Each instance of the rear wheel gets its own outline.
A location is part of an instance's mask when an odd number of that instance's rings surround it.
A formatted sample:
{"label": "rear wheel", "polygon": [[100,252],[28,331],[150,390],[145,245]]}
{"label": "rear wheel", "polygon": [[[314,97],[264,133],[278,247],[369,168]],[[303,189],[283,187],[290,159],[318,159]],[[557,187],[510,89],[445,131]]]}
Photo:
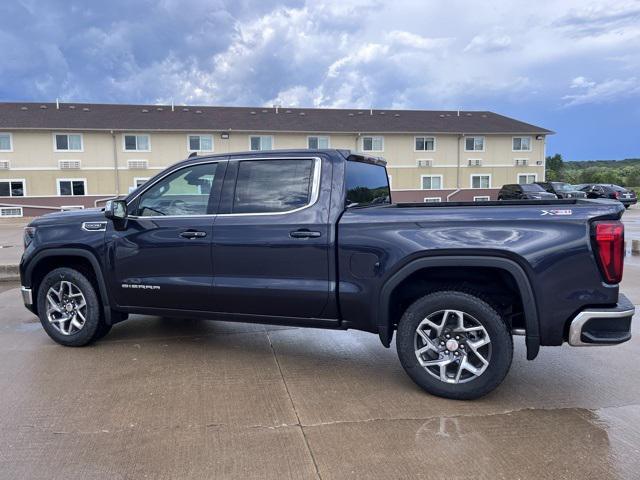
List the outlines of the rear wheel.
{"label": "rear wheel", "polygon": [[104,323],[102,316],[102,307],[94,287],[90,281],[79,271],[69,268],[57,268],[46,275],[38,288],[38,309],[40,321],[48,335],[59,344],[67,346],[83,346],[106,335],[111,328]]}
{"label": "rear wheel", "polygon": [[513,341],[506,325],[496,310],[482,299],[468,293],[457,291],[443,291],[429,294],[414,302],[405,312],[399,324],[396,341],[399,358],[406,372],[418,385],[431,394],[452,399],[474,399],[489,393],[502,382],[510,367],[513,353]]}

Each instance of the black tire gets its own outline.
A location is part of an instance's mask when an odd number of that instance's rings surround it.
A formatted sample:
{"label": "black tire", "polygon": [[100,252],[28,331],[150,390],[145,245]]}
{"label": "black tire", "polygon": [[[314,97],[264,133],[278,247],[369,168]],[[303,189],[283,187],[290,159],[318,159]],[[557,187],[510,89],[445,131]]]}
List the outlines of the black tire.
{"label": "black tire", "polygon": [[[481,298],[465,292],[452,290],[431,293],[415,301],[405,312],[399,323],[396,338],[398,356],[404,369],[414,382],[430,394],[450,399],[467,400],[479,398],[494,390],[503,380],[508,372],[512,361],[513,351],[513,340],[506,324],[496,310]],[[463,312],[483,327],[490,338],[490,352],[486,369],[477,376],[463,383],[448,383],[434,376],[417,360],[416,341],[417,329],[423,320],[433,314],[435,319],[443,310],[454,310]],[[456,350],[460,356],[470,349],[468,343]],[[443,336],[448,330],[452,336],[456,334],[447,328],[442,330]],[[443,354],[450,355],[454,354],[446,349]],[[477,362],[477,358],[472,355],[468,358]],[[431,351],[427,354],[442,358]],[[455,363],[446,368],[456,368]],[[441,343],[437,342],[438,347],[442,349]],[[465,344],[462,338],[460,345]]]}
{"label": "black tire", "polygon": [[497,199],[498,201],[502,201],[503,199],[502,195],[501,197],[500,195]]}
{"label": "black tire", "polygon": [[[47,334],[56,342],[65,346],[77,347],[86,345],[106,335],[111,328],[103,322],[102,307],[94,287],[84,274],[74,269],[68,268],[57,268],[45,276],[38,289],[37,302],[40,321]],[[86,305],[84,314],[85,320],[81,329],[69,334],[63,334],[50,322],[47,316],[47,294],[51,287],[58,285],[61,281],[70,282],[83,294]]]}

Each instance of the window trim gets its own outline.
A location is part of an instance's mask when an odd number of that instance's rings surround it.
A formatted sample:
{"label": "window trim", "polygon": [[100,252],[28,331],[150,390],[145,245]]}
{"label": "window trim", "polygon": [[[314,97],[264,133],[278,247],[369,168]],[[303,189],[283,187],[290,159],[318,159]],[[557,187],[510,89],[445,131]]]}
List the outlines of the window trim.
{"label": "window trim", "polygon": [[[384,135],[362,135],[360,141],[360,151],[363,152],[368,152],[379,153],[384,152],[385,143],[385,139]],[[379,150],[365,150],[364,147],[364,139],[366,138],[381,138],[382,140],[382,148]],[[372,148],[373,146],[373,139],[372,141]]]}
{"label": "window trim", "polygon": [[18,215],[0,215],[0,218],[20,218],[24,217],[24,208],[21,206],[3,206],[1,207],[0,208],[0,212],[4,210],[20,210],[20,214]]}
{"label": "window trim", "polygon": [[[14,178],[8,179],[4,178],[0,178],[0,183],[9,182],[9,197],[4,197],[7,198],[22,198],[27,196],[27,186],[26,179],[24,178]],[[13,182],[22,182],[23,190],[23,195],[21,196],[17,196],[11,195],[11,187],[10,183]]]}
{"label": "window trim", "polygon": [[[420,190],[426,191],[433,190],[443,190],[444,188],[443,175],[441,174],[424,174],[420,176]],[[440,188],[435,189],[433,188],[428,188],[428,189],[423,187],[424,184],[423,181],[425,177],[427,177],[431,178],[436,177],[440,179]]]}
{"label": "window trim", "polygon": [[530,183],[538,182],[538,174],[534,172],[526,173],[522,172],[524,173],[517,173],[517,175],[516,180],[518,185],[521,185],[520,181],[520,177],[523,176],[534,176],[534,181]]}
{"label": "window trim", "polygon": [[10,153],[14,151],[14,149],[13,136],[11,132],[0,132],[0,135],[7,135],[9,136],[9,140],[10,148],[5,150],[1,149],[0,148],[0,152],[6,153]]}
{"label": "window trim", "polygon": [[[326,138],[327,140],[327,147],[325,148],[330,149],[331,147],[331,139],[330,135],[309,135],[306,137],[307,143],[307,149],[311,149],[309,146],[309,139],[312,138]],[[320,147],[317,148],[320,149]]]}
{"label": "window trim", "polygon": [[[471,174],[470,177],[470,182],[469,184],[471,189],[489,189],[493,188],[492,185],[492,174],[488,173],[484,173],[482,174]],[[473,184],[473,178],[476,177],[489,177],[489,183],[488,187],[474,187]]]}
{"label": "window trim", "polygon": [[[532,152],[533,146],[533,141],[531,136],[525,135],[517,135],[511,137],[512,143],[512,152]],[[517,138],[528,138],[529,140],[529,149],[526,150],[522,149],[518,150],[514,149],[514,140]]]}
{"label": "window trim", "polygon": [[[142,133],[128,132],[126,133],[122,133],[122,149],[124,153],[131,152],[151,152],[152,147],[151,142],[151,135],[147,133]],[[138,149],[138,142],[136,137],[136,150],[130,150],[126,149],[126,136],[148,136],[148,149],[144,150]]]}
{"label": "window trim", "polygon": [[[485,152],[486,150],[486,136],[482,135],[469,135],[463,137],[464,145],[464,152]],[[467,149],[466,140],[469,138],[482,138],[483,140],[483,148],[480,150],[472,149],[474,150],[469,150]],[[474,141],[474,147],[475,145],[475,139]]]}
{"label": "window trim", "polygon": [[[257,134],[259,135],[248,135],[248,150],[253,152],[270,151],[275,150],[275,139],[274,135],[263,135]],[[267,150],[262,149],[258,150],[252,150],[251,147],[251,139],[254,137],[260,137],[261,139],[264,137],[270,137],[271,139],[271,149]],[[262,140],[261,142],[261,148],[262,146]]]}
{"label": "window trim", "polygon": [[[186,135],[187,148],[187,152],[191,153],[196,152],[211,153],[215,151],[215,148],[214,137],[212,134],[208,134],[204,133],[202,134],[194,133],[190,133]],[[196,136],[201,137],[205,136],[211,138],[211,149],[209,150],[192,150],[190,147],[190,137],[193,137],[191,136]],[[200,139],[200,146],[202,146],[201,141]]]}
{"label": "window trim", "polygon": [[[56,184],[57,196],[62,197],[79,197],[88,196],[87,178],[56,178]],[[84,184],[84,195],[77,195],[73,194],[73,183],[72,186],[72,195],[61,195],[60,182],[62,181],[67,181],[71,182],[78,181],[82,181]]]}
{"label": "window trim", "polygon": [[[428,135],[424,134],[426,135],[417,135],[413,137],[413,149],[414,153],[423,152],[436,152],[437,148],[437,143],[436,136],[434,135]],[[416,142],[417,138],[432,138],[433,140],[433,150],[417,150],[416,147]]]}
{"label": "window trim", "polygon": [[[83,133],[79,132],[53,132],[52,135],[53,148],[54,152],[61,153],[70,153],[68,152],[77,153],[84,153],[84,140]],[[80,135],[80,140],[81,148],[77,150],[73,149],[61,149],[63,150],[57,148],[57,135],[63,135],[67,136],[72,135]],[[68,143],[69,145],[69,140]]]}

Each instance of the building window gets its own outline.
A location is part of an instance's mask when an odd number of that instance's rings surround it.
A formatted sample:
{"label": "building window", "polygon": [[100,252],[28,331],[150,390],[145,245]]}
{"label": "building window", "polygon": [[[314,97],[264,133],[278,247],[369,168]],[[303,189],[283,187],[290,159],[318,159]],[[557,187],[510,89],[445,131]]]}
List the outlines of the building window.
{"label": "building window", "polygon": [[86,179],[58,179],[57,184],[58,196],[81,196],[86,195]]}
{"label": "building window", "polygon": [[417,151],[435,151],[435,137],[415,137],[414,150]]}
{"label": "building window", "polygon": [[443,177],[442,175],[421,175],[421,188],[424,190],[437,190],[442,189]]}
{"label": "building window", "polygon": [[54,150],[62,152],[72,151],[76,151],[78,152],[83,151],[83,141],[82,134],[54,134]]}
{"label": "building window", "polygon": [[308,144],[308,149],[326,149],[330,148],[329,136],[307,136]]}
{"label": "building window", "polygon": [[9,133],[0,133],[0,151],[5,152],[9,152],[13,151],[12,142],[12,135]]}
{"label": "building window", "polygon": [[384,149],[384,137],[380,136],[366,136],[362,138],[362,151],[378,152],[382,152]]}
{"label": "building window", "polygon": [[1,208],[0,209],[0,217],[10,217],[8,218],[22,217],[23,215],[23,211],[22,207],[3,207]]}
{"label": "building window", "polygon": [[254,151],[273,150],[273,136],[250,136],[250,150]]}
{"label": "building window", "polygon": [[469,137],[465,137],[465,151],[484,151],[484,144],[485,138],[482,136],[471,136]]}
{"label": "building window", "polygon": [[531,137],[527,136],[523,137],[512,137],[512,151],[531,151]]}
{"label": "building window", "polygon": [[124,136],[124,151],[150,151],[150,136],[145,134],[135,135],[137,134],[128,134]]}
{"label": "building window", "polygon": [[442,201],[441,197],[425,197],[424,200],[425,203],[439,203]]}
{"label": "building window", "polygon": [[213,135],[188,135],[188,152],[214,152]]}
{"label": "building window", "polygon": [[474,196],[473,199],[474,202],[479,201],[490,201],[490,197],[488,196]]}
{"label": "building window", "polygon": [[146,183],[149,179],[149,178],[140,177],[136,177],[135,176],[133,184],[134,183],[133,187],[138,188]]}
{"label": "building window", "polygon": [[21,179],[10,179],[8,180],[0,180],[0,197],[20,197],[25,196],[25,180]]}
{"label": "building window", "polygon": [[533,183],[538,180],[537,179],[537,174],[518,174],[518,184],[526,184]]}
{"label": "building window", "polygon": [[471,175],[471,188],[491,188],[491,175]]}

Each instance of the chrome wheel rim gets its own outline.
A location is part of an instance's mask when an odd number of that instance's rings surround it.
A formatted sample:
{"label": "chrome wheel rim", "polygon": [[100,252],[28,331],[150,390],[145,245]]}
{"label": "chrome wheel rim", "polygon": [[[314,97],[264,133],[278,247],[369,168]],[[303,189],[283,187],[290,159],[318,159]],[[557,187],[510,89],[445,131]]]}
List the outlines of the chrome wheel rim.
{"label": "chrome wheel rim", "polygon": [[419,363],[431,376],[449,384],[465,383],[474,380],[485,372],[490,363],[491,355],[491,340],[488,333],[482,324],[472,316],[459,310],[441,310],[431,314],[422,320],[416,330],[414,345],[416,357]]}
{"label": "chrome wheel rim", "polygon": [[86,320],[87,306],[85,298],[79,287],[70,281],[62,280],[50,287],[46,296],[47,306],[46,313],[47,319],[52,326],[60,333],[67,336],[72,335],[78,332],[84,327]]}

